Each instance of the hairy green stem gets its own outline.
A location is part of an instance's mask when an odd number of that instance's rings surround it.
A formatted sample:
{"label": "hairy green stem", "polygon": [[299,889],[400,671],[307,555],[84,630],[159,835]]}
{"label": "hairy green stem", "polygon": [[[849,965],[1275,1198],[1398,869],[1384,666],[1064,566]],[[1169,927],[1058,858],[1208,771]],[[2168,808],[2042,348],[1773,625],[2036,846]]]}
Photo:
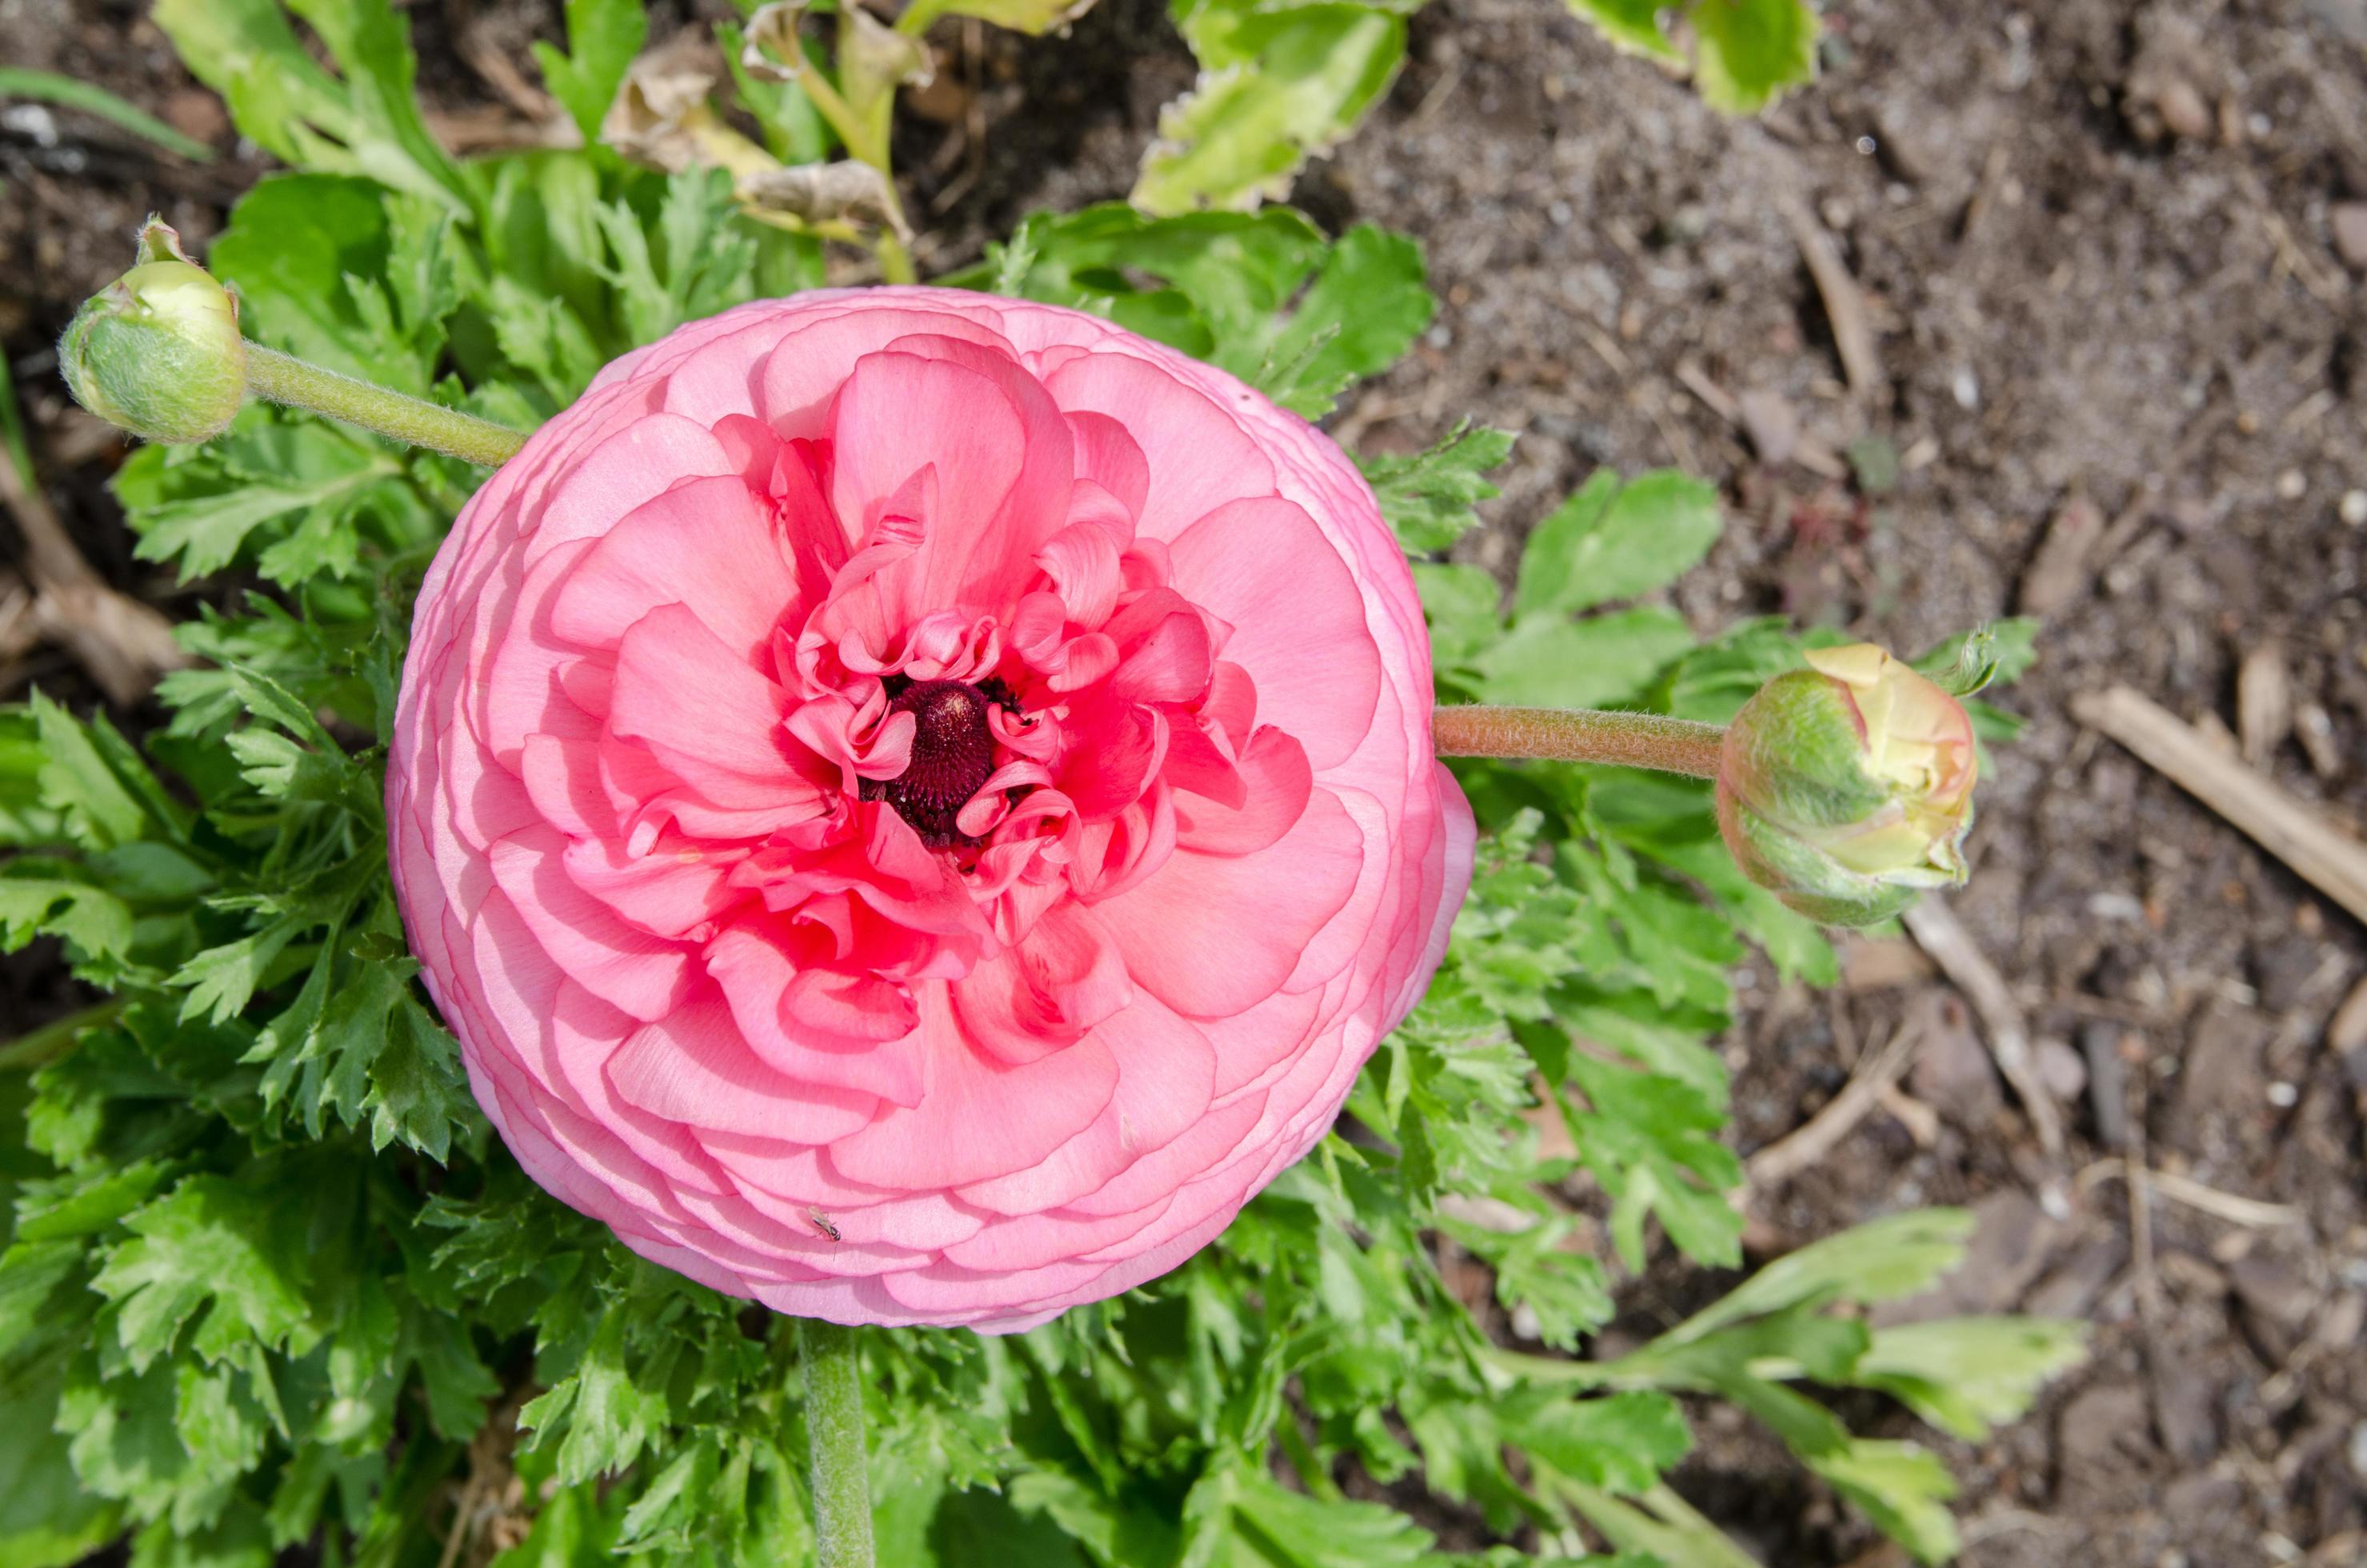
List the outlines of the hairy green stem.
{"label": "hairy green stem", "polygon": [[800,1319],[798,1327],[806,1391],[806,1415],[810,1449],[810,1482],[817,1541],[817,1568],[872,1568],[875,1562],[858,1350],[853,1329],[815,1319]]}
{"label": "hairy green stem", "polygon": [[1509,758],[1541,758],[1629,766],[1712,779],[1716,778],[1725,729],[1716,725],[1647,713],[1481,706],[1455,706],[1438,708],[1433,716],[1434,748],[1439,755]]}
{"label": "hairy green stem", "polygon": [[250,341],[244,347],[248,392],[269,401],[300,408],[481,466],[498,467],[523,448],[527,437],[515,430],[319,367]]}

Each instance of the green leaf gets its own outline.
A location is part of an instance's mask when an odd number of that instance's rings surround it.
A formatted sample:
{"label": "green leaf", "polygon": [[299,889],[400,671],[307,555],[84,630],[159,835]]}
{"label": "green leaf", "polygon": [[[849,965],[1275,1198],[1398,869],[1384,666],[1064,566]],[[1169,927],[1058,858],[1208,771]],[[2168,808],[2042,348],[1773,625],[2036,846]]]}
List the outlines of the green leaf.
{"label": "green leaf", "polygon": [[1863,1511],[1887,1535],[1926,1563],[1944,1563],[1956,1556],[1961,1544],[1954,1518],[1945,1505],[1956,1493],[1954,1482],[1939,1458],[1911,1443],[1853,1438],[1842,1450],[1810,1460],[1810,1467]]}
{"label": "green leaf", "polygon": [[549,93],[566,108],[589,145],[598,142],[601,124],[647,34],[647,14],[640,0],[566,0],[565,23],[569,52],[564,55],[549,43],[537,40],[533,50]]}
{"label": "green leaf", "polygon": [[1432,318],[1435,301],[1425,286],[1422,253],[1415,242],[1366,224],[1349,229],[1329,250],[1293,313],[1267,347],[1265,362],[1250,381],[1280,405],[1312,419],[1330,413],[1338,392],[1396,361]]}
{"label": "green leaf", "polygon": [[1429,320],[1434,303],[1422,282],[1420,252],[1410,242],[1360,226],[1331,246],[1305,216],[1285,209],[1153,218],[1111,203],[1059,217],[1036,214],[982,263],[939,280],[951,286],[987,289],[1095,312],[1121,325],[1217,365],[1265,391],[1282,404],[1312,418],[1328,411],[1338,390],[1393,360]]}
{"label": "green leaf", "polygon": [[120,899],[76,881],[20,875],[26,862],[17,861],[0,874],[0,951],[15,951],[44,934],[62,937],[88,958],[119,960],[128,956],[134,937],[133,914]]}
{"label": "green leaf", "polygon": [[1697,0],[1689,14],[1696,35],[1695,76],[1704,98],[1713,108],[1727,113],[1750,114],[1768,107],[1784,89],[1809,82],[1815,75],[1819,19],[1810,0]]}
{"label": "green leaf", "polygon": [[1624,483],[1607,471],[1599,471],[1576,494],[1540,523],[1525,547],[1514,598],[1514,619],[1585,610],[1610,601],[1637,597],[1671,583],[1705,555],[1723,529],[1715,488],[1675,471],[1664,469]]}
{"label": "green leaf", "polygon": [[423,119],[412,88],[416,65],[407,38],[384,0],[290,0],[289,7],[310,26],[345,76],[328,72],[306,51],[277,0],[159,0],[153,14],[195,76],[222,94],[242,133],[295,167],[324,173],[359,175],[447,205],[459,215],[469,211],[460,180]]}
{"label": "green leaf", "polygon": [[1596,26],[1615,46],[1682,67],[1686,58],[1668,30],[1667,18],[1681,15],[1690,23],[1694,47],[1693,72],[1705,102],[1726,113],[1758,113],[1786,89],[1814,79],[1819,21],[1812,0],[1688,0],[1674,6],[1664,0],[1567,0],[1573,13]]}
{"label": "green leaf", "polygon": [[150,836],[153,819],[142,797],[150,791],[134,788],[105,754],[124,749],[103,716],[85,726],[37,690],[30,702],[39,744],[38,783],[42,802],[60,813],[73,842],[89,850],[104,850]]}
{"label": "green leaf", "polygon": [[288,916],[238,940],[200,952],[183,964],[167,983],[186,990],[179,1014],[184,1021],[201,1017],[214,1023],[223,1023],[242,1013],[283,949],[311,923]]}
{"label": "green leaf", "polygon": [[199,163],[210,162],[216,155],[212,148],[187,136],[97,85],[51,72],[0,66],[0,97],[18,97],[50,102],[99,118],[180,156]]}
{"label": "green leaf", "polygon": [[900,29],[914,37],[921,37],[927,26],[939,17],[950,15],[978,18],[1000,28],[1036,36],[1065,27],[1091,8],[1095,0],[918,0],[897,18]]}
{"label": "green leaf", "polygon": [[1478,566],[1415,562],[1411,568],[1430,627],[1433,669],[1442,680],[1463,681],[1465,670],[1503,633],[1499,612],[1503,592],[1493,575]]}
{"label": "green leaf", "polygon": [[270,1347],[291,1344],[304,1349],[316,1337],[302,1237],[289,1221],[283,1192],[260,1193],[216,1176],[199,1174],[130,1215],[124,1222],[133,1238],[115,1250],[91,1288],[118,1305],[118,1336],[134,1369],[143,1369],[170,1349],[178,1333],[202,1312],[195,1345],[209,1360],[219,1359],[249,1337]]}
{"label": "green leaf", "polygon": [[[1278,1568],[1413,1568],[1424,1561],[1433,1538],[1393,1509],[1369,1503],[1319,1499],[1282,1488],[1268,1473],[1229,1468],[1221,1472],[1231,1527],[1254,1541],[1259,1556],[1234,1562],[1270,1562]],[[1226,1562],[1203,1543],[1199,1552],[1187,1551],[1185,1561]],[[1215,1483],[1214,1476],[1200,1483],[1205,1489]]]}
{"label": "green leaf", "polygon": [[1909,1296],[1925,1290],[1961,1260],[1972,1225],[1971,1214],[1963,1210],[1933,1209],[1909,1211],[1866,1223],[1805,1246],[1767,1266],[1727,1297],[1682,1324],[1656,1343],[1682,1344],[1755,1316],[1840,1301],[1866,1303]]}
{"label": "green leaf", "polygon": [[107,1544],[121,1528],[121,1508],[79,1487],[65,1448],[53,1434],[63,1379],[62,1366],[51,1362],[25,1379],[13,1381],[0,1399],[0,1560],[16,1568],[65,1568]]}
{"label": "green leaf", "polygon": [[140,540],[134,553],[144,561],[179,561],[183,581],[218,572],[236,561],[250,537],[268,525],[299,528],[298,540],[268,557],[272,570],[292,584],[323,570],[349,575],[359,564],[356,521],[366,507],[409,501],[400,461],[361,439],[317,421],[288,419],[251,407],[226,436],[190,460],[146,459],[167,449],[149,447],[119,476],[118,488]]}
{"label": "green leaf", "polygon": [[1404,58],[1405,25],[1402,17],[1363,4],[1319,4],[1265,10],[1251,0],[1176,0],[1175,19],[1205,68],[1200,85],[1166,108],[1130,199],[1145,211],[1165,216],[1207,208],[1248,208],[1286,196],[1293,177],[1308,158],[1336,144],[1385,93]]}
{"label": "green leaf", "polygon": [[1434,446],[1411,456],[1357,457],[1357,461],[1381,508],[1409,554],[1428,554],[1444,550],[1479,521],[1473,509],[1478,502],[1494,497],[1500,491],[1484,475],[1504,463],[1515,439],[1512,433],[1472,425],[1467,420]]}
{"label": "green leaf", "polygon": [[2077,1321],[2018,1317],[1974,1317],[1925,1322],[1876,1330],[1867,1352],[1858,1359],[1852,1382],[1892,1393],[1933,1425],[1968,1441],[1984,1441],[1994,1427],[2021,1417],[2045,1382],[2086,1358],[2087,1326]]}
{"label": "green leaf", "polygon": [[1691,1436],[1675,1401],[1664,1393],[1638,1392],[1580,1400],[1548,1388],[1529,1388],[1504,1405],[1505,1437],[1572,1479],[1629,1495],[1649,1490],[1691,1450]]}
{"label": "green leaf", "polygon": [[1683,57],[1664,29],[1660,17],[1670,8],[1665,0],[1567,0],[1573,13],[1599,28],[1613,42],[1628,51],[1666,61],[1681,61]]}
{"label": "green leaf", "polygon": [[1738,1263],[1741,1220],[1725,1196],[1743,1176],[1738,1160],[1714,1137],[1724,1119],[1719,1110],[1693,1088],[1678,1081],[1574,1054],[1569,1062],[1571,1076],[1592,1108],[1566,1116],[1581,1160],[1613,1199],[1611,1230],[1622,1261],[1632,1273],[1644,1265],[1643,1224],[1656,1213],[1672,1243],[1690,1256],[1721,1267]]}
{"label": "green leaf", "polygon": [[405,991],[398,1003],[389,1027],[385,1049],[370,1062],[371,1087],[362,1108],[371,1113],[370,1135],[373,1150],[381,1150],[397,1141],[442,1164],[448,1157],[452,1129],[461,1119],[468,1102],[457,1041]]}
{"label": "green leaf", "polygon": [[1693,646],[1691,631],[1675,613],[1657,608],[1637,608],[1573,621],[1537,617],[1517,623],[1512,632],[1472,661],[1482,681],[1480,695],[1488,701],[1520,706],[1572,707],[1614,707],[1631,703],[1666,665]]}
{"label": "green leaf", "polygon": [[648,1447],[665,1424],[668,1407],[663,1389],[646,1386],[627,1366],[625,1352],[626,1313],[612,1310],[605,1314],[574,1370],[520,1410],[519,1426],[535,1430],[538,1447],[550,1430],[562,1432],[557,1453],[557,1472],[562,1483],[571,1485],[627,1468]]}

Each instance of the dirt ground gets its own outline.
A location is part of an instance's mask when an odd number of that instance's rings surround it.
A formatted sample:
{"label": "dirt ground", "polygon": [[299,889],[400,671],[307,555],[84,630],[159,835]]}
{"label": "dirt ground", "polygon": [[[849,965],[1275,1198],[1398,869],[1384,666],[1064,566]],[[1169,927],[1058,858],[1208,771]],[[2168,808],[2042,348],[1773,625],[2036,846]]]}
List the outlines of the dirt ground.
{"label": "dirt ground", "polygon": [[[1467,415],[1523,434],[1473,559],[1508,568],[1523,533],[1594,467],[1680,463],[1724,484],[1733,508],[1727,542],[1679,595],[1699,629],[1778,609],[1909,649],[2017,608],[2047,607],[2040,665],[2004,699],[2033,721],[1985,788],[1972,886],[1948,903],[2025,1017],[2068,1137],[2050,1162],[1954,986],[1904,940],[1853,946],[1846,986],[1829,999],[1760,983],[1732,1040],[1738,1146],[1748,1153],[1801,1127],[1895,1029],[1922,1040],[1902,1090],[1821,1162],[1753,1200],[1753,1247],[1772,1252],[1913,1202],[1970,1203],[1980,1216],[1974,1265],[1913,1314],[2022,1310],[2093,1323],[2093,1360],[1991,1443],[1947,1446],[1977,1568],[2199,1568],[2367,1563],[2367,931],[2165,778],[2071,718],[2075,699],[2123,683],[2244,748],[2282,786],[2354,834],[2367,825],[2367,0],[1829,1],[1824,80],[1759,123],[1725,121],[1648,64],[1614,56],[1553,0],[1436,0],[1413,19],[1412,59],[1384,108],[1297,192],[1324,222],[1378,222],[1423,240],[1443,308],[1415,358],[1350,403],[1337,433],[1363,449],[1410,449]],[[1189,84],[1193,66],[1151,0],[1107,0],[1066,40],[952,39],[948,64],[977,98],[899,132],[929,263],[958,263],[1026,210],[1122,196],[1163,101]],[[46,347],[76,300],[119,270],[128,231],[152,205],[202,240],[255,165],[170,171],[79,119],[0,109],[0,325],[57,501],[102,572],[153,599],[100,486],[112,451],[66,412]],[[1890,1568],[1903,1560],[1738,1416],[1707,1409],[1679,1487],[1781,1568]],[[0,0],[0,59],[95,76],[227,149],[224,120],[130,5]],[[456,46],[478,9],[507,37],[550,31],[552,6],[413,6],[456,110],[488,98]],[[1697,1272],[1666,1269],[1630,1288],[1618,1333],[1648,1333],[1705,1289]],[[59,1006],[55,971],[39,953],[0,971],[0,1009]],[[70,660],[41,648],[0,664],[0,697],[75,681]],[[1817,470],[1859,441],[1867,465],[1896,460],[1897,487],[1873,499]],[[1802,257],[1806,233],[1852,278],[1855,307],[1831,303]],[[1913,1425],[1870,1399],[1845,1406],[1860,1426],[1905,1437]],[[2134,1201],[2123,1161],[2161,1175]]]}

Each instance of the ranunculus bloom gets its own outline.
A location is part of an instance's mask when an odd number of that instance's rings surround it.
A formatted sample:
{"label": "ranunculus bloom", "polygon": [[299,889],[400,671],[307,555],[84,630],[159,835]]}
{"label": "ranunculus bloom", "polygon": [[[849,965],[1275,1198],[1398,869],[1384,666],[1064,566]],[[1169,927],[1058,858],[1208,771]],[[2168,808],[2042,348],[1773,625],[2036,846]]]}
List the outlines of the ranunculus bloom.
{"label": "ranunculus bloom", "polygon": [[398,890],[428,986],[461,1041],[477,1097],[533,1178],[656,1262],[785,1312],[848,1322],[1020,1329],[1174,1267],[1328,1129],[1360,1065],[1433,972],[1470,871],[1468,808],[1431,754],[1427,638],[1409,571],[1363,480],[1330,441],[1225,374],[1080,313],[956,291],[882,289],[759,302],[692,325],[614,364],[472,499],[423,586],[396,725],[388,791]]}

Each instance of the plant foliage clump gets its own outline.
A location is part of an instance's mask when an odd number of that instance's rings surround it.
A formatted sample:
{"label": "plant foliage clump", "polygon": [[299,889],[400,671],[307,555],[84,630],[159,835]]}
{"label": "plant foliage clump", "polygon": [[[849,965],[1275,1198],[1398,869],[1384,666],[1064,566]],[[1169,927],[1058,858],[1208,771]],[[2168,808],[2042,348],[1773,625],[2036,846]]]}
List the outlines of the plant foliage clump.
{"label": "plant foliage clump", "polygon": [[[139,742],[40,698],[0,715],[0,942],[52,938],[103,1001],[0,1052],[0,1562],[44,1568],[128,1534],[135,1563],[262,1564],[306,1541],[334,1562],[436,1565],[463,1549],[512,1564],[800,1562],[810,1553],[801,1413],[784,1324],[646,1263],[527,1182],[472,1105],[457,1050],[413,978],[384,864],[383,755],[413,593],[475,474],[457,463],[257,404],[210,447],[137,452],[117,483],[146,558],[255,583],[242,605],[181,629],[198,663],[163,688],[170,721]],[[1987,1319],[1870,1333],[1853,1309],[1924,1287],[1962,1254],[1961,1215],[1907,1214],[1797,1252],[1641,1349],[1613,1361],[1573,1359],[1657,1241],[1720,1268],[1742,1261],[1719,1035],[1735,1004],[1730,974],[1755,947],[1784,975],[1831,981],[1832,950],[1723,857],[1705,786],[1606,767],[1457,764],[1485,833],[1478,878],[1436,985],[1362,1075],[1341,1128],[1183,1269],[1020,1337],[882,1331],[866,1341],[881,1562],[1042,1568],[1354,1568],[1576,1559],[1594,1541],[1622,1568],[1743,1561],[1663,1480],[1691,1444],[1680,1394],[1732,1400],[1921,1559],[1954,1551],[1946,1471],[1918,1446],[1857,1437],[1797,1383],[1881,1389],[1962,1437],[2010,1416],[2078,1346],[2065,1325]],[[297,166],[246,196],[210,256],[261,341],[521,426],[563,406],[608,357],[744,299],[819,281],[818,242],[749,217],[722,172],[637,170],[603,147],[449,160],[422,127],[405,40],[383,0],[302,0],[324,66],[270,0],[164,1],[158,18],[253,139]],[[1365,465],[1421,581],[1446,698],[1631,707],[1717,721],[1799,654],[1783,626],[1750,621],[1705,642],[1652,598],[1717,539],[1716,495],[1682,474],[1599,475],[1539,528],[1513,587],[1444,558],[1512,438],[1466,427],[1425,452]],[[1404,352],[1433,310],[1413,244],[1368,228],[1331,240],[1289,210],[1156,217],[1110,207],[1032,220],[957,283],[1082,306],[1236,371],[1309,417]],[[588,0],[555,90],[588,127],[640,40]],[[1436,1498],[1512,1545],[1457,1556],[1386,1496]],[[1450,1247],[1480,1266],[1486,1296],[1452,1289],[1437,1260]]]}

